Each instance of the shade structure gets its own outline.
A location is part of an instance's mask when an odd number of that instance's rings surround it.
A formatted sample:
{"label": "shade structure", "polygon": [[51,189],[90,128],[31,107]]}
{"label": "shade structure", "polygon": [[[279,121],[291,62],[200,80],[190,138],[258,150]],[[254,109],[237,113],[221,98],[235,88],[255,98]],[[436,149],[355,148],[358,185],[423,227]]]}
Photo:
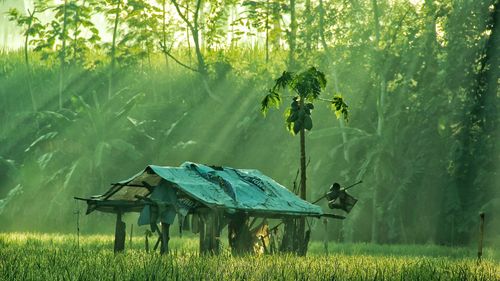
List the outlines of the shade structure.
{"label": "shade structure", "polygon": [[175,192],[162,192],[166,194],[171,194],[169,199],[164,200],[172,209],[189,211],[198,208],[205,208],[222,210],[227,213],[244,212],[253,216],[275,217],[292,216],[307,216],[318,217],[324,214],[321,208],[300,198],[283,186],[259,171],[254,169],[237,169],[229,167],[211,166],[189,162],[185,162],[180,167],[174,167],[150,165],[140,172],[128,179],[114,184],[105,194],[84,199],[88,204],[87,214],[95,210],[106,212],[141,212],[150,203],[158,204],[158,199],[153,195],[161,193],[157,189],[168,189]]}

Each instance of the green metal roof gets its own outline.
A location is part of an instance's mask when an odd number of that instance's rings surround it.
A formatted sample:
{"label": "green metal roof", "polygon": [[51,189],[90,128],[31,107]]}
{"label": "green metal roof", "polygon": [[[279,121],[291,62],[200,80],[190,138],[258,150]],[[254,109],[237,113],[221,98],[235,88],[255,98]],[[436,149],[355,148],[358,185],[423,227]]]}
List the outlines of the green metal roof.
{"label": "green metal roof", "polygon": [[[167,188],[164,186],[170,186],[177,190],[181,197],[185,196],[210,208],[222,209],[228,212],[243,211],[256,215],[320,216],[324,213],[320,207],[301,199],[286,188],[257,170],[249,169],[236,169],[228,167],[213,167],[195,163],[187,162],[178,167],[169,167],[150,165],[134,176],[115,185],[103,195],[93,197],[88,201],[90,212],[91,201],[97,204],[94,209],[105,211],[109,211],[121,204],[131,207],[126,211],[139,211],[140,209],[137,205],[138,198],[147,198],[155,188]],[[170,185],[159,185],[162,180],[166,181]]]}

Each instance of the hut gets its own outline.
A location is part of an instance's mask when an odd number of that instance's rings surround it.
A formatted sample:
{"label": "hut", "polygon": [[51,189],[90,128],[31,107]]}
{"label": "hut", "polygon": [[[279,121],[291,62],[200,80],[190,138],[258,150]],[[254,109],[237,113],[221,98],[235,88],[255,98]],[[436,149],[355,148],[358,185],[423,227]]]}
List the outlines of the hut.
{"label": "hut", "polygon": [[[223,228],[228,227],[228,237],[233,253],[252,252],[252,242],[256,236],[260,239],[263,251],[272,252],[280,248],[286,248],[286,245],[276,246],[274,240],[270,240],[271,232],[266,222],[267,219],[280,219],[286,224],[300,218],[325,216],[321,208],[301,199],[286,188],[257,170],[205,165],[187,162],[178,167],[167,167],[152,165],[128,179],[114,184],[105,194],[86,198],[74,198],[86,201],[88,206],[87,214],[98,211],[116,214],[115,252],[123,251],[125,244],[125,224],[122,220],[122,214],[129,212],[139,212],[138,225],[150,225],[152,232],[158,233],[158,241],[155,248],[160,244],[160,253],[168,251],[169,230],[176,216],[182,227],[191,226],[195,233],[199,233],[199,245],[201,253],[218,253],[220,248],[220,236]],[[255,227],[252,226],[258,218],[262,222]],[[282,244],[289,240],[283,237]]]}

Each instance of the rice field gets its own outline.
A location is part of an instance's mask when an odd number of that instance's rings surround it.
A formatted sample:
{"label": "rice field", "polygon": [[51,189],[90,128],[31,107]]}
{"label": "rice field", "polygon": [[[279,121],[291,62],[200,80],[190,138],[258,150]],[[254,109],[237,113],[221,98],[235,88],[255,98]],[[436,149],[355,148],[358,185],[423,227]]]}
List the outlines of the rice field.
{"label": "rice field", "polygon": [[383,246],[364,244],[329,244],[330,254],[325,254],[321,243],[313,242],[307,257],[299,257],[291,255],[271,255],[232,257],[226,248],[220,256],[201,256],[197,254],[197,241],[194,237],[188,238],[172,238],[170,245],[171,250],[169,255],[161,256],[156,253],[146,253],[143,249],[144,240],[140,237],[126,243],[128,247],[126,253],[115,255],[112,250],[112,236],[81,236],[78,247],[75,235],[12,233],[0,235],[0,280],[7,280],[500,280],[500,265],[497,260],[487,257],[479,264],[475,261],[472,249],[434,246]]}

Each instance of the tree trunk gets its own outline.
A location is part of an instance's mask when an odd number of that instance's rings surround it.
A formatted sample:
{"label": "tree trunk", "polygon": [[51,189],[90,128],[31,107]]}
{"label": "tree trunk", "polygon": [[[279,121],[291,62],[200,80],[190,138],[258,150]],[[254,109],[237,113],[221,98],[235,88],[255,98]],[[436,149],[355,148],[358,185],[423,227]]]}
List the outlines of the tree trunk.
{"label": "tree trunk", "polygon": [[199,36],[200,36],[198,19],[199,17],[199,13],[201,9],[202,0],[198,0],[197,3],[193,22],[192,29],[191,28],[194,43],[195,45],[195,50],[197,58],[198,64],[198,70],[205,80],[208,75],[204,59],[204,57],[201,50]]}
{"label": "tree trunk", "polygon": [[[373,185],[372,198],[372,204],[371,239],[371,243],[377,243],[379,239],[378,234],[379,229],[378,222],[379,219],[377,206],[379,199],[378,189],[379,183],[377,183]],[[379,73],[380,85],[380,93],[378,99],[377,111],[378,113],[377,134],[380,139],[382,137],[384,118],[385,87],[385,79],[381,73]],[[380,31],[379,13],[377,0],[372,0],[372,4],[374,20],[375,42],[375,56],[378,57],[379,55]]]}
{"label": "tree trunk", "polygon": [[309,28],[305,28],[305,39],[306,51],[309,52],[311,51],[311,43],[312,35],[311,37],[312,27],[312,17],[311,4],[311,0],[306,0],[305,3],[305,8],[304,12],[305,20],[305,26]]}
{"label": "tree trunk", "polygon": [[290,69],[294,69],[296,64],[295,59],[296,37],[297,29],[297,25],[295,4],[296,4],[295,0],[290,0],[290,15],[291,23],[290,21],[289,42],[289,67]]}
{"label": "tree trunk", "polygon": [[186,24],[192,35],[193,40],[195,45],[195,50],[197,58],[198,66],[196,70],[200,73],[201,79],[204,87],[208,95],[215,100],[221,102],[212,92],[208,84],[208,72],[206,64],[201,49],[200,45],[199,22],[198,22],[202,4],[202,0],[197,0],[196,7],[194,11],[193,19],[194,20],[190,21],[188,15],[189,11],[187,8],[183,14],[178,3],[176,0],[171,0],[178,14],[181,18]]}
{"label": "tree trunk", "polygon": [[[495,109],[490,111],[496,115],[498,114],[496,109],[498,104],[494,102],[494,98],[498,92],[498,81],[500,74],[500,56],[498,55],[500,50],[500,31],[498,27],[500,20],[500,1],[496,1],[491,17],[491,34],[486,45],[485,55],[486,54],[485,60],[489,67],[487,73],[485,73],[486,81],[487,85],[486,89],[486,93],[489,106],[493,106]],[[496,118],[491,120],[491,123],[495,128],[491,128],[493,132],[499,124],[495,122]]]}
{"label": "tree trunk", "polygon": [[63,19],[62,38],[62,45],[60,55],[59,53],[60,59],[59,80],[59,110],[63,109],[62,108],[62,96],[64,88],[64,78],[66,50],[66,43],[67,23],[67,0],[65,0],[64,3],[63,9],[64,13]]}
{"label": "tree trunk", "polygon": [[116,10],[114,22],[113,33],[112,37],[111,54],[111,62],[109,71],[108,76],[108,99],[110,99],[112,95],[114,90],[113,79],[116,60],[115,56],[116,50],[116,45],[117,33],[118,29],[121,6],[121,0],[118,0],[116,6]]}
{"label": "tree trunk", "polygon": [[324,29],[325,23],[324,25],[325,19],[325,9],[323,4],[323,0],[319,0],[319,35],[321,44],[327,55],[329,55],[328,50],[328,48],[324,34]]}
{"label": "tree trunk", "polygon": [[266,65],[269,61],[269,16],[270,12],[269,7],[269,0],[266,0],[266,11],[265,30],[266,34],[265,43],[265,57]]}
{"label": "tree trunk", "polygon": [[199,32],[197,24],[195,24],[195,27],[192,32],[193,32],[193,39],[195,47],[195,49],[198,65],[198,71],[205,79],[208,75],[203,55],[200,48],[199,39]]}
{"label": "tree trunk", "polygon": [[[73,56],[72,63],[73,65],[76,64],[77,55],[78,47],[77,49],[78,43],[78,35],[80,23],[79,12],[79,8],[77,8],[77,9],[75,12],[75,16],[74,20],[75,24],[75,28],[73,40]],[[83,0],[81,7],[84,8],[86,1],[87,0]]]}
{"label": "tree trunk", "polygon": [[[463,244],[470,238],[473,223],[461,221],[465,217],[495,196],[494,188],[488,188],[488,186],[495,186],[496,182],[494,178],[496,159],[493,155],[498,155],[494,139],[498,134],[498,115],[497,111],[498,101],[498,83],[500,76],[500,36],[498,25],[500,18],[500,1],[496,1],[487,21],[483,34],[490,32],[483,49],[477,55],[477,61],[474,67],[478,68],[474,76],[474,82],[466,102],[463,125],[460,141],[462,148],[456,162],[457,170],[454,178],[462,209],[455,216],[455,226],[452,234],[456,243]],[[472,189],[477,190],[477,195],[472,199],[470,195]]]}
{"label": "tree trunk", "polygon": [[[307,195],[306,194],[307,191],[306,186],[306,167],[307,169],[306,163],[305,140],[305,129],[303,126],[300,131],[300,168],[301,172],[300,177],[301,175],[300,182],[300,199],[306,200]],[[297,240],[298,242],[297,249],[302,249],[306,246],[304,245],[305,231],[305,218],[301,217],[298,221]],[[299,106],[302,110],[305,106],[303,97],[300,100]]]}
{"label": "tree trunk", "polygon": [[[37,111],[37,105],[35,97],[33,92],[32,85],[32,73],[31,66],[29,60],[29,32],[26,32],[24,43],[24,55],[25,63],[27,70],[27,84],[31,99],[32,103],[33,112],[36,113]],[[29,15],[28,30],[30,30],[32,26],[35,13],[36,13],[36,8],[31,12],[28,11]]]}
{"label": "tree trunk", "polygon": [[[166,50],[167,50],[166,39],[166,0],[163,0],[162,5],[162,39],[163,49]],[[165,64],[168,69],[168,56],[164,50]]]}
{"label": "tree trunk", "polygon": [[300,198],[304,200],[306,200],[306,162],[305,141],[305,130],[303,127],[300,131],[300,167],[301,171],[300,190]]}

